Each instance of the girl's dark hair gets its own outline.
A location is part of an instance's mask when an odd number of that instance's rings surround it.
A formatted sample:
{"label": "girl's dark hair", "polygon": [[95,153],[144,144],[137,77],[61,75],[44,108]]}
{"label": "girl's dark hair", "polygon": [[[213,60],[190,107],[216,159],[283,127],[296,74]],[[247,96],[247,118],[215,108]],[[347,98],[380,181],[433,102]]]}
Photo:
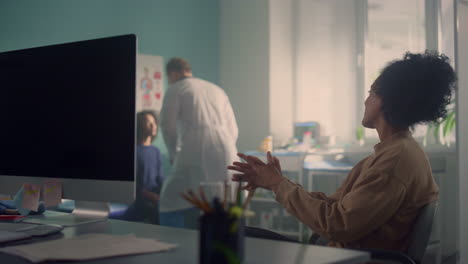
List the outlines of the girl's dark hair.
{"label": "girl's dark hair", "polygon": [[376,82],[376,92],[382,99],[383,104],[382,109],[386,121],[395,127],[402,128],[412,127],[419,123],[440,122],[447,114],[446,106],[451,102],[452,95],[452,91],[455,87],[456,75],[450,64],[447,56],[434,52],[426,51],[420,54],[415,54],[408,52],[404,55],[403,59],[390,62],[382,71]]}
{"label": "girl's dark hair", "polygon": [[[145,129],[146,115],[151,115],[155,120],[157,126],[158,124],[158,120],[156,112],[151,110],[145,110],[138,112],[136,116],[136,126],[137,142],[139,142],[144,141],[147,136],[145,133]],[[153,142],[157,136],[157,134],[151,138],[151,142]],[[158,128],[157,131],[159,130]]]}

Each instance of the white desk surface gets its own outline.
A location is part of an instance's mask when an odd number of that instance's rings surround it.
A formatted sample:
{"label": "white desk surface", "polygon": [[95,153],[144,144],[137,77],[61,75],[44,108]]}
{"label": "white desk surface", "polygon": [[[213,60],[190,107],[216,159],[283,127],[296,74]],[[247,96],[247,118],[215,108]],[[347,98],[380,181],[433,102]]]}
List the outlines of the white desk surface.
{"label": "white desk surface", "polygon": [[[178,248],[167,252],[111,258],[80,262],[78,263],[95,264],[104,264],[111,263],[115,264],[158,263],[198,263],[198,231],[165,227],[161,226],[115,220],[108,220],[108,221],[65,228],[62,234],[53,236],[47,239],[67,238],[88,233],[134,234],[141,237],[152,238],[158,239],[165,242],[179,244]],[[351,264],[364,263],[369,260],[369,254],[364,252],[309,245],[252,238],[246,238],[244,264],[257,263],[308,263],[312,264],[327,263],[334,263]],[[4,254],[0,254],[0,263],[6,263],[25,264],[29,262],[20,258]],[[5,229],[5,224],[1,224],[0,228]],[[42,239],[35,239],[31,242],[40,241]],[[56,264],[63,262],[52,262]],[[1,248],[6,245],[0,245]]]}

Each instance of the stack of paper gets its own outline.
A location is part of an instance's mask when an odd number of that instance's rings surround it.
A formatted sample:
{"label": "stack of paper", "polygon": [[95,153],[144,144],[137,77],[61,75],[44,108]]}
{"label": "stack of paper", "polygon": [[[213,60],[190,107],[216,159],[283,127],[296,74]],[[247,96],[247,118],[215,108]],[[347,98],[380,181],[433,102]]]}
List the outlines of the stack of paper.
{"label": "stack of paper", "polygon": [[24,239],[26,238],[30,238],[31,236],[25,233],[15,232],[8,231],[4,231],[0,230],[0,243]]}
{"label": "stack of paper", "polygon": [[88,234],[68,239],[62,239],[25,245],[1,248],[0,252],[16,255],[24,258],[34,263],[52,260],[70,260],[74,261],[95,259],[108,257],[166,251],[176,247],[176,245],[165,243],[151,239],[138,238],[133,235],[128,235],[120,236],[105,234]]}

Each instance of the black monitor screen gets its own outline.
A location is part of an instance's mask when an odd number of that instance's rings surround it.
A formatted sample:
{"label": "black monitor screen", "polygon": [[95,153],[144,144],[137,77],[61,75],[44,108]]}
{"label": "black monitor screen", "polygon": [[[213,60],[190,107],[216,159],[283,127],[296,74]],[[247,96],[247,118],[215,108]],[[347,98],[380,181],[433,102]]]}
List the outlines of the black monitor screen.
{"label": "black monitor screen", "polygon": [[121,36],[62,44],[0,53],[0,175],[26,176],[133,181],[134,175],[135,93],[136,39],[134,35]]}

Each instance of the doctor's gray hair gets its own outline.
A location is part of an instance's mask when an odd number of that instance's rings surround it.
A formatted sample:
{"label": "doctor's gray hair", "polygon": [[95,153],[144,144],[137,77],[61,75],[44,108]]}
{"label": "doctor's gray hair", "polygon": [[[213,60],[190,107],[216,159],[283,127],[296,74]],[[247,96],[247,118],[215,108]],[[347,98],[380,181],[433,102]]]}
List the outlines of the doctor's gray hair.
{"label": "doctor's gray hair", "polygon": [[191,67],[187,60],[184,59],[179,57],[174,57],[173,59],[172,57],[166,65],[166,73],[168,74],[172,72],[176,72],[181,73],[191,72]]}

